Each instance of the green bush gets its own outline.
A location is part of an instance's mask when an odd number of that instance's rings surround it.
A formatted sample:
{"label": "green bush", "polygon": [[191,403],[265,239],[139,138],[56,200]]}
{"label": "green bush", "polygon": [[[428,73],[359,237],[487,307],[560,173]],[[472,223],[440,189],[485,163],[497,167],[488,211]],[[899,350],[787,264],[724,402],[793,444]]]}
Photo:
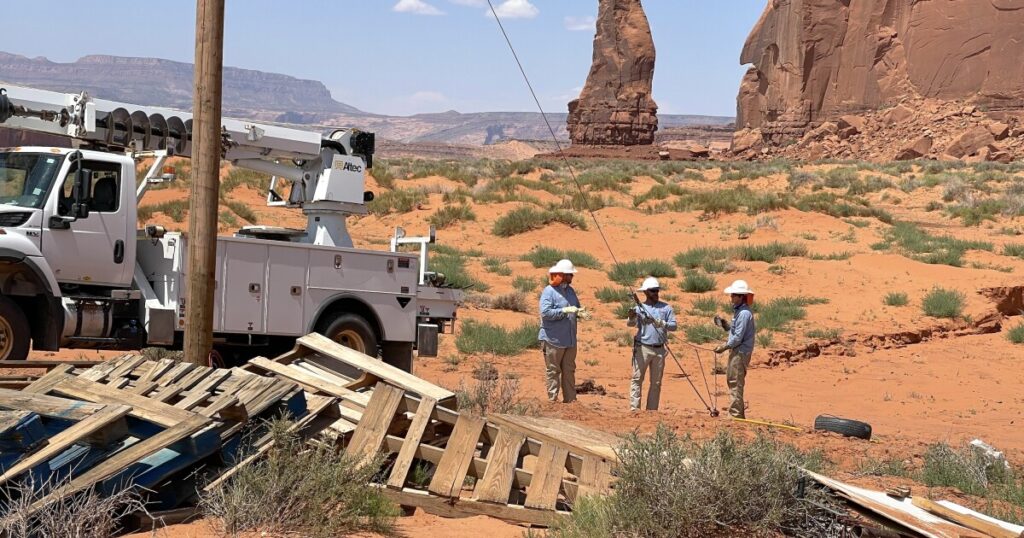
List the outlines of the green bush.
{"label": "green bush", "polygon": [[611,280],[625,286],[633,286],[637,280],[649,276],[661,278],[664,277],[672,278],[676,277],[676,272],[670,264],[661,260],[651,259],[618,262],[608,271],[608,275]]}
{"label": "green bush", "polygon": [[546,269],[555,265],[560,259],[568,259],[572,261],[574,266],[593,269],[601,269],[601,263],[592,255],[586,252],[574,250],[563,250],[542,246],[536,246],[527,253],[520,257],[521,260],[530,262],[534,267]]}
{"label": "green bush", "polygon": [[485,269],[489,272],[502,276],[510,276],[512,272],[511,269],[503,259],[492,257],[487,257],[482,262]]}
{"label": "green bush", "polygon": [[831,188],[844,188],[849,187],[852,182],[859,179],[858,173],[855,168],[847,168],[843,167],[830,170],[825,173],[825,186]]}
{"label": "green bush", "polygon": [[271,176],[268,174],[247,169],[232,167],[220,182],[219,196],[223,199],[229,193],[242,186],[246,186],[258,192],[267,192],[270,187],[270,182]]}
{"label": "green bush", "polygon": [[476,220],[476,215],[468,205],[448,205],[437,210],[429,219],[429,223],[433,225],[438,229],[442,229],[447,228],[459,222]]}
{"label": "green bush", "polygon": [[692,303],[692,307],[690,311],[691,315],[714,315],[723,304],[712,296],[702,296],[695,299]]}
{"label": "green bush", "polygon": [[256,224],[258,220],[256,213],[248,206],[246,204],[232,200],[225,200],[223,203],[237,216],[252,224]]}
{"label": "green bush", "polygon": [[715,289],[716,283],[715,278],[709,275],[695,271],[687,271],[681,286],[684,291],[690,293],[703,293]]}
{"label": "green bush", "polygon": [[506,310],[515,312],[526,313],[531,312],[531,308],[524,294],[518,291],[494,297],[491,303],[492,308],[500,310]]}
{"label": "green bush", "polygon": [[390,213],[406,213],[412,211],[418,204],[422,202],[425,198],[422,192],[417,190],[399,189],[396,189],[380,193],[371,201],[367,205],[368,211],[372,214],[379,216],[386,215]]}
{"label": "green bush", "polygon": [[712,273],[722,271],[713,271],[708,269],[720,269],[724,267],[732,253],[729,249],[717,247],[697,247],[679,253],[673,258],[676,265],[684,269],[695,269],[699,268],[703,269],[707,272]]}
{"label": "green bush", "polygon": [[824,529],[837,528],[838,503],[820,489],[796,487],[802,481],[800,467],[820,470],[820,454],[803,454],[793,447],[762,436],[747,442],[723,431],[713,439],[701,442],[679,437],[666,426],[660,424],[654,435],[643,437],[634,434],[627,439],[622,450],[614,493],[607,497],[583,498],[574,508],[572,515],[557,524],[551,531],[552,536],[563,538],[609,538],[621,536],[664,538],[736,535],[756,535],[819,536],[827,534]]}
{"label": "green bush", "polygon": [[709,324],[698,324],[684,327],[684,332],[688,341],[694,344],[704,344],[722,339],[725,335],[724,331],[715,325]]}
{"label": "green bush", "polygon": [[1003,255],[1015,257],[1019,258],[1024,259],[1024,244],[1006,244],[1003,248]]}
{"label": "green bush", "polygon": [[787,243],[773,242],[771,243],[756,245],[742,245],[736,249],[736,257],[741,260],[746,261],[759,261],[769,263],[775,263],[780,257],[800,257],[807,256],[808,250],[805,245],[797,243]]}
{"label": "green bush", "polygon": [[520,275],[514,278],[512,284],[513,288],[520,292],[527,293],[534,292],[537,288],[539,283],[538,279]]}
{"label": "green bush", "polygon": [[620,287],[601,287],[595,293],[595,298],[604,303],[614,303],[627,301],[631,301],[630,297],[630,293],[627,289]]}
{"label": "green bush", "polygon": [[791,322],[804,319],[806,315],[805,305],[828,303],[826,299],[809,297],[780,297],[764,303],[755,303],[754,308],[756,314],[755,323],[758,330],[773,331],[785,331]]}
{"label": "green bush", "polygon": [[459,351],[466,354],[481,353],[490,353],[503,356],[515,355],[531,348],[539,347],[538,337],[539,329],[538,324],[526,322],[516,329],[507,329],[501,326],[474,320],[467,320],[461,324],[461,331],[456,340],[456,346]]}
{"label": "green bush", "polygon": [[836,339],[841,336],[842,332],[840,329],[813,329],[805,332],[805,336],[813,339],[832,340]]}
{"label": "green bush", "polygon": [[909,298],[907,293],[899,292],[891,292],[886,295],[884,299],[884,303],[889,306],[906,306],[909,302]]}
{"label": "green bush", "polygon": [[789,174],[787,179],[790,190],[797,190],[802,187],[807,186],[813,186],[818,184],[822,179],[816,174],[811,172],[795,171]]}
{"label": "green bush", "polygon": [[142,206],[138,208],[138,212],[137,219],[143,222],[148,221],[155,213],[162,213],[177,223],[183,222],[188,212],[189,204],[189,200],[169,200],[158,204]]}
{"label": "green bush", "polygon": [[477,291],[486,291],[489,287],[484,283],[479,281],[470,275],[466,268],[467,254],[448,248],[438,248],[442,245],[435,245],[432,253],[428,260],[428,264],[431,271],[442,273],[445,275],[447,283],[459,289],[467,289],[471,288]]}
{"label": "green bush", "polygon": [[1007,333],[1007,339],[1014,344],[1024,344],[1024,323],[1021,323],[1009,329]]}
{"label": "green bush", "polygon": [[369,171],[372,176],[375,180],[378,186],[389,189],[394,188],[394,183],[396,178],[395,174],[396,170],[390,166],[387,160],[381,159],[377,159],[373,162],[374,166]]}
{"label": "green bush", "polygon": [[881,461],[871,458],[869,458],[860,463],[860,474],[870,476],[892,476],[905,478],[910,476],[910,472],[903,460],[897,459],[889,459]]}
{"label": "green bush", "polygon": [[967,250],[978,250],[993,251],[993,245],[987,242],[959,240],[948,236],[932,236],[913,223],[900,222],[893,225],[885,234],[885,241],[872,246],[873,249],[880,250],[895,248],[913,259],[930,264],[941,264],[959,267],[963,265],[963,257]]}
{"label": "green bush", "polygon": [[960,316],[964,307],[965,296],[962,292],[935,287],[925,296],[922,303],[922,308],[925,314],[932,317],[943,318],[956,318]]}
{"label": "green bush", "polygon": [[539,210],[529,207],[521,207],[506,214],[498,219],[493,226],[492,233],[500,237],[508,237],[541,228],[553,222],[560,222],[574,228],[586,230],[587,226],[583,217],[576,213],[568,210]]}

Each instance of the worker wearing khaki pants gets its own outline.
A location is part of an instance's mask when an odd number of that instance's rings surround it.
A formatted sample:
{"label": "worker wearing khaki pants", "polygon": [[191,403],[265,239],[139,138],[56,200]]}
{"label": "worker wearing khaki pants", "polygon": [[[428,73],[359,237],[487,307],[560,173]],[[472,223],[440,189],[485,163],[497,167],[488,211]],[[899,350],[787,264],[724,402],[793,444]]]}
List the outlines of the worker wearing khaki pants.
{"label": "worker wearing khaki pants", "polygon": [[630,401],[631,411],[640,411],[642,391],[645,374],[650,373],[650,385],[646,402],[646,409],[650,411],[659,409],[661,386],[665,365],[667,337],[666,331],[676,331],[677,324],[672,307],[659,300],[660,285],[655,277],[647,277],[640,288],[645,295],[645,302],[636,306],[628,313],[627,326],[638,328],[634,340]]}
{"label": "worker wearing khaki pants", "polygon": [[576,271],[571,261],[566,259],[560,261],[549,270],[549,284],[541,293],[539,304],[541,323],[539,338],[545,362],[547,395],[549,400],[553,402],[557,401],[560,388],[565,404],[576,400],[575,384],[576,352],[577,345],[576,330],[577,319],[589,317],[586,310],[581,308],[579,300],[571,284]]}
{"label": "worker wearing khaki pants", "polygon": [[715,349],[716,354],[729,351],[729,358],[726,371],[728,384],[731,395],[731,402],[728,410],[730,415],[736,418],[745,418],[745,408],[744,393],[746,372],[749,366],[754,345],[756,330],[752,312],[749,306],[752,302],[753,292],[744,280],[738,280],[723,291],[731,296],[734,313],[732,324],[724,326],[729,332],[729,337],[726,343]]}

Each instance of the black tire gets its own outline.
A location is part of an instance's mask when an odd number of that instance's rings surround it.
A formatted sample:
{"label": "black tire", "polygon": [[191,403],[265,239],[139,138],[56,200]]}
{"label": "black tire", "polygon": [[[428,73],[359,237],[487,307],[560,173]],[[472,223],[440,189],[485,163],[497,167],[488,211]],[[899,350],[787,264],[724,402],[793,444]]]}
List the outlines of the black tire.
{"label": "black tire", "polygon": [[12,300],[7,297],[0,296],[0,360],[25,360],[28,356],[30,344],[30,331],[27,319],[20,307]]}
{"label": "black tire", "polygon": [[827,415],[819,415],[815,420],[814,426],[815,430],[821,430],[834,432],[842,435],[866,440],[870,440],[872,433],[872,428],[870,424],[864,422]]}
{"label": "black tire", "polygon": [[337,315],[322,323],[317,332],[347,347],[354,349],[372,357],[378,357],[378,339],[371,325],[362,317],[356,314],[346,313]]}

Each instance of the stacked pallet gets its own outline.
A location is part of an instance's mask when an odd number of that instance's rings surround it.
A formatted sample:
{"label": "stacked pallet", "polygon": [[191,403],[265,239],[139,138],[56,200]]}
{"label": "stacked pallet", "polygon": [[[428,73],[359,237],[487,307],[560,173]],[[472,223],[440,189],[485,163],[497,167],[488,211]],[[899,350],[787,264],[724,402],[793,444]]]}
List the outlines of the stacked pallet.
{"label": "stacked pallet", "polygon": [[215,369],[169,360],[152,361],[131,354],[83,370],[60,364],[19,391],[0,388],[0,488],[17,483],[38,484],[42,493],[32,507],[41,508],[56,500],[91,488],[107,494],[129,487],[140,488],[153,512],[194,506],[200,491],[220,487],[244,466],[263,456],[273,446],[264,420],[286,414],[293,419],[291,428],[308,442],[323,443],[367,462],[384,453],[381,488],[396,502],[446,516],[486,515],[522,524],[547,525],[567,513],[578,496],[608,492],[618,438],[563,421],[501,415],[483,418],[457,412],[454,393],[313,333],[298,340],[293,350],[272,360],[258,356],[241,368]]}

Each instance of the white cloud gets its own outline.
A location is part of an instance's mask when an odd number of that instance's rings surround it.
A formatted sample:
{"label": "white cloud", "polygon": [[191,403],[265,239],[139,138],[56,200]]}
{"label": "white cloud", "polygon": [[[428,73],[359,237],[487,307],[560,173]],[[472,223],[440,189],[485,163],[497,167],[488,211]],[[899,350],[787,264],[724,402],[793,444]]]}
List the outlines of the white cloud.
{"label": "white cloud", "polygon": [[392,8],[395,12],[416,14],[421,15],[443,15],[444,13],[433,5],[429,4],[423,0],[399,0],[397,4]]}
{"label": "white cloud", "polygon": [[421,90],[416,92],[410,96],[409,101],[416,104],[435,104],[447,102],[447,97],[440,92],[434,91]]}
{"label": "white cloud", "polygon": [[477,7],[486,6],[486,0],[448,0],[452,3],[465,6]]}
{"label": "white cloud", "polygon": [[566,16],[564,19],[566,29],[572,31],[595,31],[596,18],[593,16],[584,16],[580,17],[572,16]]}
{"label": "white cloud", "polygon": [[[501,4],[495,7],[495,11],[498,16],[503,19],[524,18],[535,18],[539,13],[538,8],[531,3],[530,0],[504,0]],[[490,9],[486,14],[491,15]]]}

